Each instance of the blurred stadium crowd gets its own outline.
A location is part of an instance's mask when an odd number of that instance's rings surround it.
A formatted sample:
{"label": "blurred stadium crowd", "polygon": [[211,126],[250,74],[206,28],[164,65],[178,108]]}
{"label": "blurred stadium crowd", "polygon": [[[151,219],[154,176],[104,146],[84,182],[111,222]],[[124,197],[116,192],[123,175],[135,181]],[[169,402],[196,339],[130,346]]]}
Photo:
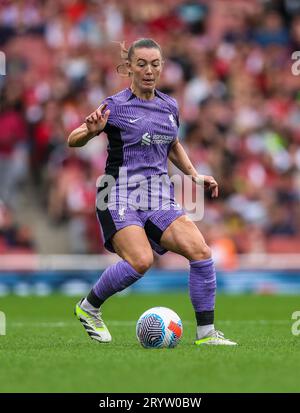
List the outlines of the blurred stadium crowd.
{"label": "blurred stadium crowd", "polygon": [[[95,180],[104,172],[107,142],[104,135],[94,139],[84,149],[67,148],[66,138],[104,98],[127,86],[130,82],[117,74],[116,68],[120,61],[120,49],[116,42],[125,40],[127,46],[139,37],[152,37],[161,44],[164,54],[165,66],[159,89],[174,96],[179,102],[181,127],[180,138],[199,173],[213,175],[220,184],[220,197],[218,201],[206,199],[204,219],[198,224],[216,254],[229,267],[234,264],[235,253],[262,252],[295,252],[300,250],[300,77],[292,74],[292,52],[300,49],[300,2],[296,0],[203,0],[199,1],[161,0],[84,1],[80,0],[36,0],[18,1],[2,0],[0,7],[0,48],[6,55],[6,76],[0,76],[1,107],[0,116],[0,200],[0,252],[18,248],[30,251],[38,249],[30,233],[31,222],[16,229],[13,217],[5,220],[4,216],[18,210],[18,195],[29,180],[33,183],[45,215],[54,225],[68,221],[72,251],[79,253],[104,252],[94,211]],[[11,234],[13,226],[16,232],[13,243]]]}

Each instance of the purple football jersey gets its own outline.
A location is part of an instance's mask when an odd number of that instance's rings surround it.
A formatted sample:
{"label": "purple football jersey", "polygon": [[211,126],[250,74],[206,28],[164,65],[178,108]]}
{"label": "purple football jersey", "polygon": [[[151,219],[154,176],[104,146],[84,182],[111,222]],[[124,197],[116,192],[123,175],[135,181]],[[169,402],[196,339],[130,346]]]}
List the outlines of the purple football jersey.
{"label": "purple football jersey", "polygon": [[104,102],[107,103],[110,113],[107,124],[104,130],[108,138],[108,156],[105,171],[106,175],[112,175],[118,181],[119,172],[121,167],[126,167],[128,177],[135,175],[141,175],[147,178],[154,175],[167,174],[167,157],[172,143],[177,138],[179,123],[178,108],[176,100],[165,94],[155,89],[155,97],[151,100],[147,100],[141,99],[134,95],[130,89],[126,88],[120,92],[105,99]]}
{"label": "purple football jersey", "polygon": [[160,246],[160,239],[165,229],[176,219],[185,214],[174,198],[174,186],[169,177],[167,169],[168,154],[172,144],[177,137],[179,124],[177,103],[174,99],[159,91],[155,90],[155,97],[151,100],[140,99],[128,88],[104,100],[110,110],[108,121],[104,130],[108,138],[108,156],[104,175],[100,178],[97,193],[97,215],[105,242],[105,246],[109,251],[114,252],[114,248],[111,242],[111,238],[118,230],[131,225],[143,227],[153,249],[161,255],[167,250]]}

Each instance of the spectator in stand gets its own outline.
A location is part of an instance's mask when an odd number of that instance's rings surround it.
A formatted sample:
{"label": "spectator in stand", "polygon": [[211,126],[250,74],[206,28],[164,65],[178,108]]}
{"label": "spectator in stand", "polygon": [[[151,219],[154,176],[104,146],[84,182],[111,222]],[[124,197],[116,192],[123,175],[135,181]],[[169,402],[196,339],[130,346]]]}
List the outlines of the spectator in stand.
{"label": "spectator in stand", "polygon": [[18,192],[21,184],[26,177],[28,165],[28,148],[26,144],[27,132],[27,127],[22,112],[22,102],[16,88],[11,89],[7,88],[3,93],[4,97],[2,101],[0,112],[0,174],[1,178],[0,193],[0,199],[13,207],[16,205]]}
{"label": "spectator in stand", "polygon": [[16,223],[12,212],[5,204],[0,201],[0,253],[31,253],[35,251],[35,247],[32,234],[30,229],[28,226],[22,225],[21,226]]}

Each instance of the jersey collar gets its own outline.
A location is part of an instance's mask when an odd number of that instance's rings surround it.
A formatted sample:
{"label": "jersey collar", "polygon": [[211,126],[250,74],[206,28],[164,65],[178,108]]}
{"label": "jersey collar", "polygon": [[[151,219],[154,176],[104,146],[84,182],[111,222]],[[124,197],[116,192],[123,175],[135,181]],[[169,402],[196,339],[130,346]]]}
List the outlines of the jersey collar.
{"label": "jersey collar", "polygon": [[[127,91],[126,101],[128,101],[135,98],[136,97],[137,97],[131,90],[129,87],[125,90]],[[162,98],[161,93],[156,89],[154,90],[155,96]]]}

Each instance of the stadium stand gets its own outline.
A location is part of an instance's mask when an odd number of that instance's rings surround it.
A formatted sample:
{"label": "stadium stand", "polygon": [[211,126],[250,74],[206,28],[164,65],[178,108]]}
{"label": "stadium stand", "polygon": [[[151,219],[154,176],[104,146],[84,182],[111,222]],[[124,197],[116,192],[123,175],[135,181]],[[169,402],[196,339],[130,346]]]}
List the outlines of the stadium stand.
{"label": "stadium stand", "polygon": [[[300,50],[300,2],[286,1],[258,1],[234,0],[228,8],[225,1],[131,0],[109,2],[72,0],[14,2],[7,0],[0,4],[0,47],[7,57],[7,74],[0,77],[1,108],[0,115],[0,199],[22,224],[31,227],[31,231],[20,228],[17,237],[26,248],[42,251],[45,242],[49,253],[56,252],[57,245],[66,244],[65,249],[76,254],[104,252],[94,211],[94,192],[96,177],[103,173],[106,159],[106,140],[104,134],[92,141],[85,147],[77,150],[66,147],[66,138],[71,130],[84,121],[85,116],[96,108],[103,98],[126,86],[129,82],[117,74],[116,67],[120,62],[118,41],[126,40],[127,45],[137,37],[154,37],[163,47],[165,66],[159,89],[177,98],[180,108],[181,140],[199,172],[213,175],[220,184],[220,197],[218,201],[206,198],[204,219],[197,224],[210,241],[216,244],[214,227],[222,223],[222,236],[215,246],[219,256],[227,256],[227,266],[233,266],[236,254],[263,252],[299,252],[300,234],[299,184],[300,174],[300,77],[291,72],[293,51]],[[26,221],[22,200],[25,195],[32,199],[39,218],[33,222]],[[43,235],[31,240],[42,220],[49,222]],[[10,248],[1,228],[1,244],[6,242],[4,249]],[[57,243],[57,232],[68,234]]]}

